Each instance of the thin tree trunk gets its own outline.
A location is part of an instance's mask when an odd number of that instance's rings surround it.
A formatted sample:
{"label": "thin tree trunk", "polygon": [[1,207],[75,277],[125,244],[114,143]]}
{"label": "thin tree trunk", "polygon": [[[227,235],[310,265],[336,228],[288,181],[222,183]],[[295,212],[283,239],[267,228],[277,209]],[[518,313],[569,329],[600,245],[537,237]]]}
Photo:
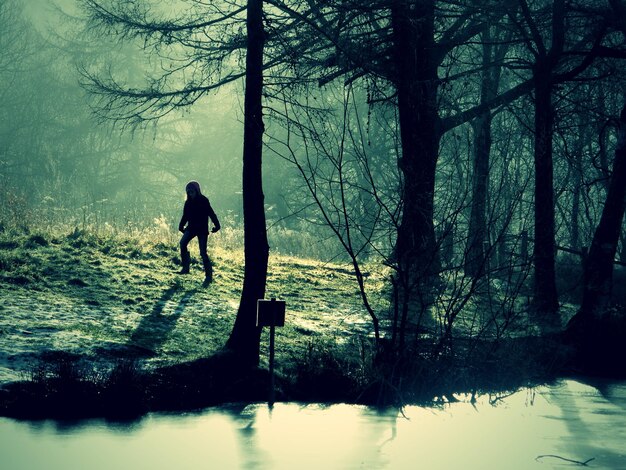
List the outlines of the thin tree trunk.
{"label": "thin tree trunk", "polygon": [[256,326],[256,301],[263,298],[265,294],[269,249],[267,238],[262,181],[262,139],[264,131],[262,116],[262,100],[263,78],[262,74],[263,52],[265,36],[262,20],[262,0],[248,0],[247,15],[247,24],[248,44],[246,62],[244,117],[243,176],[244,253],[245,261],[243,288],[238,311],[234,326],[225,348],[234,352],[243,362],[256,366],[259,361],[259,353],[261,328]]}
{"label": "thin tree trunk", "polygon": [[580,251],[580,221],[581,199],[581,193],[583,185],[583,154],[587,135],[584,131],[584,117],[581,111],[578,121],[579,123],[578,129],[579,129],[573,156],[574,161],[573,170],[570,179],[573,193],[570,236],[570,245],[573,250]]}
{"label": "thin tree trunk", "polygon": [[620,244],[619,259],[621,263],[626,264],[626,228],[623,223],[622,232],[620,236]]}
{"label": "thin tree trunk", "polygon": [[[491,134],[492,115],[490,109],[474,120],[472,126],[474,134],[473,151],[472,198],[464,269],[466,274],[474,278],[483,275],[486,263],[486,254],[484,250],[484,243],[487,237],[486,214],[489,179],[490,156],[492,139]],[[494,50],[490,29],[486,29],[482,36],[483,48],[482,62],[484,69],[481,82],[481,104],[485,104],[496,98],[498,92],[501,70],[499,63],[507,48],[502,45],[498,51]]]}
{"label": "thin tree trunk", "polygon": [[580,251],[580,219],[579,215],[581,206],[580,201],[581,187],[582,185],[581,172],[575,169],[575,173],[573,185],[573,198],[571,220],[570,247],[576,251]]}
{"label": "thin tree trunk", "polygon": [[486,238],[486,212],[489,175],[489,164],[491,144],[491,113],[489,112],[475,120],[473,124],[474,136],[474,155],[472,181],[472,199],[464,270],[467,275],[475,278],[483,275],[485,270],[486,256],[483,245]]}

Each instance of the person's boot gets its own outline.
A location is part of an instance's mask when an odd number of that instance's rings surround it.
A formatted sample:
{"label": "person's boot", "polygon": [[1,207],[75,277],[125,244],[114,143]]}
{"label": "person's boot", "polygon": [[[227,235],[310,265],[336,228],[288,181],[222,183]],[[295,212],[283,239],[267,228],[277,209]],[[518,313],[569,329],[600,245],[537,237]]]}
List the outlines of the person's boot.
{"label": "person's boot", "polygon": [[205,277],[204,284],[206,285],[211,283],[213,279],[213,270],[210,261],[207,263],[205,263]]}
{"label": "person's boot", "polygon": [[176,274],[189,274],[190,270],[190,256],[189,252],[185,253],[181,253],[181,259],[182,269]]}

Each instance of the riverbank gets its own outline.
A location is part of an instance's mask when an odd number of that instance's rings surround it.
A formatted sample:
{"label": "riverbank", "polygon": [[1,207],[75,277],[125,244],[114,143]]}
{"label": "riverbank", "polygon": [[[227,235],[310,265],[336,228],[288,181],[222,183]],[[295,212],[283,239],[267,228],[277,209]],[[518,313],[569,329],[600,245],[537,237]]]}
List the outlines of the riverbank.
{"label": "riverbank", "polygon": [[[175,275],[178,260],[176,239],[156,239],[145,236],[100,235],[76,229],[46,233],[4,228],[0,233],[0,384],[0,414],[26,417],[128,415],[166,409],[191,409],[231,401],[263,402],[268,396],[267,358],[268,332],[263,332],[260,367],[246,370],[221,350],[234,323],[243,276],[243,261],[237,250],[228,249],[217,237],[210,241],[210,253],[215,265],[215,281],[206,287],[194,247],[191,276]],[[563,362],[561,343],[553,336],[527,334],[537,330],[523,323],[511,337],[456,337],[453,342],[438,345],[436,336],[425,334],[407,356],[390,358],[375,349],[370,318],[364,309],[349,266],[271,254],[266,296],[284,299],[287,303],[287,325],[277,331],[277,400],[357,403],[378,405],[414,403],[436,399],[447,400],[458,392],[479,394],[488,391],[505,391],[552,380]],[[366,270],[366,285],[374,310],[381,313],[383,329],[389,306],[385,285],[389,273],[374,266]],[[521,319],[506,319],[512,325]]]}

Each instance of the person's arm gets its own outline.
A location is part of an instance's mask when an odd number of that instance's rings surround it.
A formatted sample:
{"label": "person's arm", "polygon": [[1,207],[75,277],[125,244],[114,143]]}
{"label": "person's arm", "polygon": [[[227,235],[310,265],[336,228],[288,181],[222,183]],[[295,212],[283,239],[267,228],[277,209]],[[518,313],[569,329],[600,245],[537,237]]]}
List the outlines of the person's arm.
{"label": "person's arm", "polygon": [[179,228],[178,228],[180,232],[184,232],[185,229],[185,225],[188,221],[188,205],[186,200],[183,210],[183,214],[179,223]]}
{"label": "person's arm", "polygon": [[216,214],[213,209],[209,202],[208,207],[208,211],[209,217],[211,220],[214,226],[211,231],[213,233],[217,232],[221,227],[220,223]]}

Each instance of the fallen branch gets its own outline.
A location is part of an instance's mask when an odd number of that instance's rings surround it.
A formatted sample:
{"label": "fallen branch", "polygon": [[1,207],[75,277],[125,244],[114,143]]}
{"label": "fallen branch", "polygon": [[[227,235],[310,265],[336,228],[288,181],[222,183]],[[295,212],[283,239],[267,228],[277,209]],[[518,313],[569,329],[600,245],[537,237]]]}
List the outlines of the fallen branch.
{"label": "fallen branch", "polygon": [[594,460],[595,460],[595,458],[591,458],[583,462],[566,458],[556,455],[549,454],[545,455],[541,455],[535,458],[536,461],[542,458],[550,457],[559,459],[582,466],[587,466],[588,463]]}

